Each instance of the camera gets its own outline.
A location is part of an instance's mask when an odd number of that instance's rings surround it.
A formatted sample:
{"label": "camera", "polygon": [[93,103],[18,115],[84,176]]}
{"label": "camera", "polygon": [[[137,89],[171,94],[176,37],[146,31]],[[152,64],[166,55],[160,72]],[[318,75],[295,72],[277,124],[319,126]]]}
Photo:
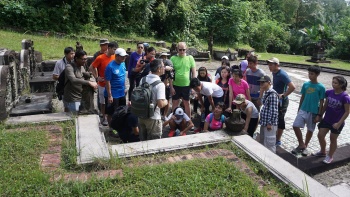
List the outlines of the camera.
{"label": "camera", "polygon": [[151,62],[148,60],[140,60],[140,64],[145,64],[143,63],[147,64]]}

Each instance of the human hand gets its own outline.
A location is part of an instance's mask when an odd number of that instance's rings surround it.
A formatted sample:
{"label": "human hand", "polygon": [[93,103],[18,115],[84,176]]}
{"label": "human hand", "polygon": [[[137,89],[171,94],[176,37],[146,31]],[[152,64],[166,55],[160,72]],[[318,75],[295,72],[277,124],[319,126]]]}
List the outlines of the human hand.
{"label": "human hand", "polygon": [[272,130],[272,127],[269,123],[267,126],[267,130],[269,131]]}
{"label": "human hand", "polygon": [[226,109],[227,112],[232,113],[232,109],[230,107]]}
{"label": "human hand", "polygon": [[341,125],[340,122],[336,122],[338,123],[335,123],[332,125],[334,129],[338,130],[339,129]]}
{"label": "human hand", "polygon": [[176,93],[175,89],[172,87],[170,87],[171,95],[175,95]]}

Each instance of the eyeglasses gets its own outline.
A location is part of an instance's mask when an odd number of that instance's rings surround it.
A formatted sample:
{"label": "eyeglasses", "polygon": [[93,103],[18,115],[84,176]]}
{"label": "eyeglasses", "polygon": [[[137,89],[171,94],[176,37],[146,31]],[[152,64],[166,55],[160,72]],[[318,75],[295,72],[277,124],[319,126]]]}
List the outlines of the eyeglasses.
{"label": "eyeglasses", "polygon": [[180,51],[186,51],[186,49],[177,49]]}
{"label": "eyeglasses", "polygon": [[78,58],[81,59],[83,61],[87,61],[87,58]]}
{"label": "eyeglasses", "polygon": [[145,47],[140,46],[136,48],[142,49]]}

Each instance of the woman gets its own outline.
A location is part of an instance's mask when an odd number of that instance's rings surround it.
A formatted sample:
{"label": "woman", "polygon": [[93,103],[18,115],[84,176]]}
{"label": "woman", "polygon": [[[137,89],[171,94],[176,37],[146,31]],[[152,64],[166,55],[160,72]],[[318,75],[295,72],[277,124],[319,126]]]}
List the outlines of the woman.
{"label": "woman", "polygon": [[241,112],[241,117],[245,120],[245,124],[244,128],[242,132],[247,132],[249,136],[253,137],[258,124],[259,117],[259,113],[257,109],[253,103],[251,101],[247,100],[243,94],[238,94],[233,102],[236,104],[238,110],[239,109]]}
{"label": "woman", "polygon": [[230,78],[229,83],[229,105],[231,105],[225,110],[231,113],[232,111],[231,107],[235,109],[235,105],[232,106],[232,102],[236,97],[239,94],[243,94],[247,100],[251,100],[249,86],[247,82],[241,78],[243,78],[243,76],[241,70],[234,67],[233,68],[231,72],[232,72],[232,78]]}
{"label": "woman", "polygon": [[215,106],[214,112],[211,113],[206,117],[204,126],[203,131],[203,132],[207,132],[212,131],[219,130],[225,127],[224,123],[225,119],[225,117],[223,114],[224,109],[224,105],[223,102],[218,102]]}

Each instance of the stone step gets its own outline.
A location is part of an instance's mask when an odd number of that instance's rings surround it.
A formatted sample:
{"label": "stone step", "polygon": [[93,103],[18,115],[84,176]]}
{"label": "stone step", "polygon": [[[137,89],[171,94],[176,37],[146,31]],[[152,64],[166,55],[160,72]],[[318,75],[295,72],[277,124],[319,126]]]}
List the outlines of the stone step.
{"label": "stone step", "polygon": [[269,150],[261,144],[256,141],[247,135],[243,135],[234,137],[232,141],[238,146],[242,149],[254,159],[263,165],[272,173],[281,180],[286,183],[310,196],[328,196],[326,197],[336,196],[336,195],[320,183],[300,170]]}
{"label": "stone step", "polygon": [[227,134],[226,132],[222,131],[216,131],[212,132],[190,135],[177,137],[166,138],[139,142],[122,144],[114,145],[111,146],[112,154],[116,155],[119,157],[129,157],[141,155],[159,153],[177,150],[202,146],[230,141],[232,137]]}
{"label": "stone step", "polygon": [[77,164],[83,164],[92,163],[96,159],[109,159],[110,157],[108,147],[105,138],[104,133],[101,132],[99,128],[99,119],[98,115],[87,115],[83,116],[78,116],[76,119],[76,144],[78,153]]}
{"label": "stone step", "polygon": [[14,117],[10,117],[6,120],[5,124],[12,125],[28,123],[32,124],[33,123],[39,123],[52,122],[56,122],[72,120],[72,118],[69,114],[64,112],[59,112],[61,113],[55,113],[41,114],[22,116]]}

